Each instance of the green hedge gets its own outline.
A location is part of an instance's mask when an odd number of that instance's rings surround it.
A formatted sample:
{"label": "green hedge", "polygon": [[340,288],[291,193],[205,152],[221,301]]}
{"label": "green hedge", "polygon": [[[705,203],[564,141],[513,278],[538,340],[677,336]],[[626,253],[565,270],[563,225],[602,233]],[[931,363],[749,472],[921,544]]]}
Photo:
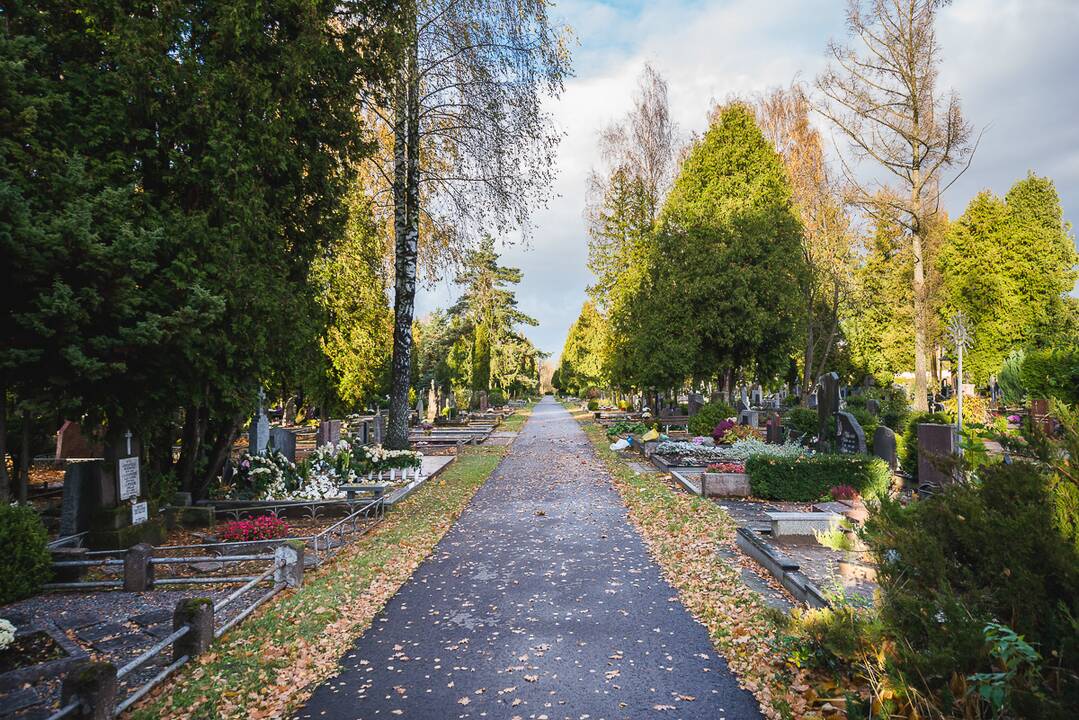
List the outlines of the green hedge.
{"label": "green hedge", "polygon": [[0,606],[35,594],[51,576],[51,556],[46,548],[47,534],[39,516],[31,506],[0,503]]}
{"label": "green hedge", "polygon": [[842,485],[848,485],[854,488],[864,497],[886,494],[890,481],[890,472],[885,462],[878,458],[866,455],[823,454],[787,459],[759,456],[752,456],[746,464],[747,471],[753,496],[762,499],[802,502],[812,502],[827,496],[830,489]]}
{"label": "green hedge", "polygon": [[691,436],[701,436],[710,437],[715,427],[722,421],[735,415],[734,408],[722,402],[712,402],[704,405],[688,422],[688,430]]}
{"label": "green hedge", "polygon": [[1020,371],[1022,383],[1029,397],[1034,398],[1053,398],[1070,405],[1079,405],[1079,350],[1072,348],[1055,348],[1044,350],[1036,350],[1028,352],[1023,359]]}

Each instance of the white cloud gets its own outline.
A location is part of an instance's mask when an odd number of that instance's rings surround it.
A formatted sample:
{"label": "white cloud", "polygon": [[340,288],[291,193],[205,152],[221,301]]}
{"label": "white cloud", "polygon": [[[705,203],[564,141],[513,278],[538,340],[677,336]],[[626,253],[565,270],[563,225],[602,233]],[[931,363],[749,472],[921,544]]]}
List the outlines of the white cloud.
{"label": "white cloud", "polygon": [[[580,43],[574,62],[576,75],[550,110],[566,135],[559,150],[557,197],[534,217],[532,246],[511,245],[505,249],[504,260],[525,270],[518,296],[523,310],[540,319],[540,327],[527,330],[538,346],[557,355],[592,278],[586,267],[587,237],[582,213],[588,171],[599,163],[595,143],[600,128],[627,112],[642,64],[650,61],[669,82],[673,114],[685,134],[702,131],[712,102],[734,94],[750,94],[800,78],[809,82],[824,65],[827,40],[844,36],[844,3],[834,0],[737,0],[710,3],[693,1],[646,3],[637,8],[589,0],[566,0],[554,9],[576,30]],[[1079,109],[1079,85],[1071,75],[1079,64],[1079,46],[1071,38],[1079,24],[1079,4],[1070,0],[958,0],[941,13],[939,32],[945,58],[941,83],[960,91],[968,118],[978,127],[991,123],[970,171],[950,190],[945,202],[950,213],[959,214],[971,196],[985,186],[1001,194],[1030,168],[1055,179],[1069,218],[1079,217],[1079,124],[1073,120]],[[446,304],[453,293],[446,285],[421,297],[420,309]]]}

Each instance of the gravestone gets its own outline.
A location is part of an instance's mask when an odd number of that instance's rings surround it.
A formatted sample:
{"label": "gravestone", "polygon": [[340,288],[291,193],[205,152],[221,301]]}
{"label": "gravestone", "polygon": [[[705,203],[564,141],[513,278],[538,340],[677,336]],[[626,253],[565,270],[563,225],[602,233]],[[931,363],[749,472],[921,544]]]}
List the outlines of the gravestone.
{"label": "gravestone", "polygon": [[818,409],[818,395],[816,391],[814,391],[808,396],[807,403],[807,407],[811,409]]}
{"label": "gravestone", "polygon": [[436,420],[439,409],[439,404],[438,393],[433,378],[430,383],[430,387],[428,391],[427,404],[426,421],[432,423]]}
{"label": "gravestone", "polygon": [[759,426],[759,411],[746,409],[741,411],[739,414],[739,424],[755,428]]}
{"label": "gravestone", "polygon": [[950,475],[937,468],[936,463],[945,458],[955,455],[956,451],[955,432],[953,425],[927,424],[918,424],[917,429],[918,455],[918,485],[926,484],[941,485],[950,483],[953,479]]}
{"label": "gravestone", "polygon": [[488,402],[488,393],[485,391],[480,391],[478,394],[478,408],[480,412],[485,412],[489,409]]}
{"label": "gravestone", "polygon": [[766,424],[766,442],[773,444],[782,444],[783,440],[783,429],[781,423],[781,419],[778,413],[774,412],[770,414]]}
{"label": "gravestone", "polygon": [[270,430],[270,445],[284,456],[289,461],[295,463],[296,457],[296,434],[291,430],[285,428],[275,427]]}
{"label": "gravestone", "polygon": [[822,452],[828,452],[833,450],[833,436],[836,425],[835,415],[839,412],[840,405],[839,396],[839,377],[837,373],[831,372],[820,377],[817,385],[818,435],[818,450]]}
{"label": "gravestone", "polygon": [[381,408],[378,408],[372,424],[372,441],[374,445],[381,445],[382,443],[384,431],[384,424],[385,420],[381,413]]}
{"label": "gravestone", "polygon": [[758,383],[753,389],[750,402],[751,407],[760,407],[763,402],[763,387]]}
{"label": "gravestone", "polygon": [[338,420],[329,420],[320,422],[317,433],[317,446],[331,445],[335,446],[340,442],[342,421]]}
{"label": "gravestone", "polygon": [[689,416],[694,416],[704,407],[704,398],[702,394],[696,393],[691,393],[688,397],[687,407]]}
{"label": "gravestone", "polygon": [[874,433],[873,440],[873,455],[885,461],[893,473],[897,471],[898,465],[895,432],[885,425],[879,425]]}
{"label": "gravestone", "polygon": [[84,433],[80,423],[68,420],[64,422],[62,426],[56,435],[56,442],[55,461],[71,459],[99,458],[103,456],[103,448],[100,438],[95,436],[95,433]]}
{"label": "gravestone", "polygon": [[141,470],[141,444],[134,434],[127,430],[119,435],[110,435],[105,445],[105,460],[100,464],[99,501],[92,510],[87,544],[92,548],[124,549],[139,543],[161,543],[164,538],[164,526],[145,500],[145,484]]}
{"label": "gravestone", "polygon": [[252,455],[264,455],[269,441],[269,435],[270,431],[269,420],[263,407],[264,394],[260,388],[259,395],[259,404],[258,409],[250,425],[248,436],[249,447],[248,452]]}
{"label": "gravestone", "polygon": [[102,505],[101,492],[102,482],[100,461],[78,461],[67,464],[65,471],[59,533],[61,537],[72,535],[89,530],[93,512]]}
{"label": "gravestone", "polygon": [[417,393],[417,397],[415,409],[416,415],[418,421],[422,421],[424,417],[425,411],[424,397],[422,393]]}
{"label": "gravestone", "polygon": [[297,406],[297,398],[293,396],[288,399],[284,405],[282,415],[282,423],[291,425],[295,423],[298,411]]}
{"label": "gravestone", "polygon": [[739,390],[740,394],[739,404],[736,409],[740,412],[744,410],[749,410],[751,406],[750,405],[748,397],[747,392],[744,386],[740,386]]}
{"label": "gravestone", "polygon": [[837,425],[836,442],[838,452],[842,454],[864,454],[868,451],[864,432],[857,420],[850,412],[838,412],[836,416]]}
{"label": "gravestone", "polygon": [[1050,414],[1050,405],[1047,399],[1036,398],[1030,400],[1030,415],[1032,423],[1044,434],[1051,434],[1054,430],[1054,424]]}

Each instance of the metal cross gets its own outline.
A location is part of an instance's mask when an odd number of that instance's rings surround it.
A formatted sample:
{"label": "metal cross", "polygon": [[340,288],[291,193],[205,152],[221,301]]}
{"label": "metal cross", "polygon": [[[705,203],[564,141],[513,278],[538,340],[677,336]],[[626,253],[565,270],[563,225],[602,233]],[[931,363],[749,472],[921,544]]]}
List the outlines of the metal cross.
{"label": "metal cross", "polygon": [[131,444],[131,440],[133,436],[132,432],[128,429],[125,433],[126,445],[126,452],[127,456],[131,456],[132,452]]}
{"label": "metal cross", "polygon": [[970,325],[967,318],[962,311],[957,311],[951,318],[948,325],[948,333],[957,350],[958,358],[958,381],[957,404],[957,429],[961,434],[963,426],[963,393],[962,389],[963,383],[963,350],[972,344],[972,335]]}

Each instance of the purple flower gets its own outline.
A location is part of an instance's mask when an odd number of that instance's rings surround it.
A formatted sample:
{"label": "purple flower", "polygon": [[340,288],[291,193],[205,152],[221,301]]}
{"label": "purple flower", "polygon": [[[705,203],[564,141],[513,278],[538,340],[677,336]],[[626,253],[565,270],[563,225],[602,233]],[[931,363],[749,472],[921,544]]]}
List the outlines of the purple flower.
{"label": "purple flower", "polygon": [[1008,415],[1007,420],[1011,423],[1019,423],[1021,420],[1020,416],[1012,414],[1014,415]]}

